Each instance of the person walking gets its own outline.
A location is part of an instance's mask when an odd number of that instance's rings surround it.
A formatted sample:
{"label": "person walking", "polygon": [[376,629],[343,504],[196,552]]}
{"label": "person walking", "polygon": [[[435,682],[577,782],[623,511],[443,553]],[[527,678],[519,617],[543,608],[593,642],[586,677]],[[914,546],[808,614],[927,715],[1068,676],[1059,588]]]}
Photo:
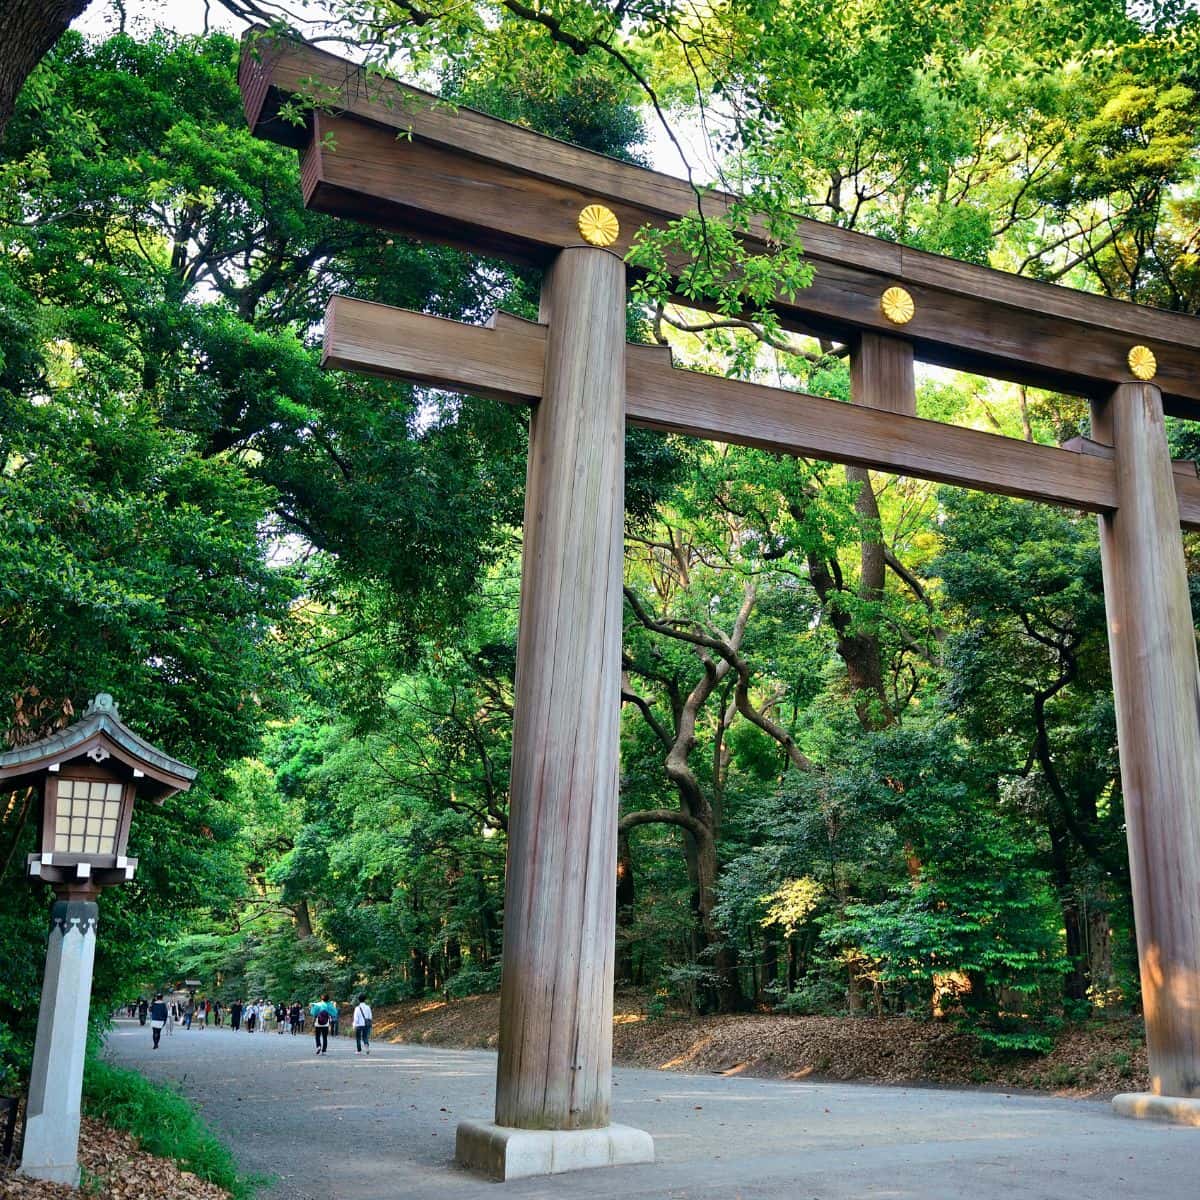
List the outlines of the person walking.
{"label": "person walking", "polygon": [[185,1007],[184,1028],[189,1030],[191,1029],[195,1008],[195,1003],[190,997]]}
{"label": "person walking", "polygon": [[298,1001],[293,1001],[289,1010],[289,1024],[291,1036],[295,1036],[298,1032],[302,1032],[302,1008]]}
{"label": "person walking", "polygon": [[279,1002],[275,1007],[276,1030],[278,1035],[282,1035],[286,1032],[289,1018],[289,1011],[286,1004]]}
{"label": "person walking", "polygon": [[356,1045],[356,1053],[362,1053],[365,1048],[366,1055],[370,1055],[370,1038],[373,1020],[372,1010],[367,1001],[367,995],[364,993],[359,996],[353,1015],[353,1023]]}
{"label": "person walking", "polygon": [[169,1017],[169,1011],[162,994],[158,993],[149,1008],[149,1013],[152,1032],[153,1049],[157,1050],[159,1048],[162,1029],[166,1024]]}
{"label": "person walking", "polygon": [[143,1027],[146,1023],[149,1005],[144,997],[140,997],[138,1003],[137,1009],[139,1024]]}
{"label": "person walking", "polygon": [[258,1007],[256,1003],[252,1002],[248,1007],[246,1011],[246,1031],[253,1034],[258,1015]]}
{"label": "person walking", "polygon": [[324,994],[320,1000],[311,1006],[311,1013],[313,1017],[313,1026],[317,1055],[328,1054],[328,1039],[333,1017],[336,1010],[329,1000],[328,994]]}
{"label": "person walking", "polygon": [[240,1029],[243,1011],[243,1003],[240,1001],[234,1001],[230,1007],[230,1015],[231,1027],[234,1032]]}

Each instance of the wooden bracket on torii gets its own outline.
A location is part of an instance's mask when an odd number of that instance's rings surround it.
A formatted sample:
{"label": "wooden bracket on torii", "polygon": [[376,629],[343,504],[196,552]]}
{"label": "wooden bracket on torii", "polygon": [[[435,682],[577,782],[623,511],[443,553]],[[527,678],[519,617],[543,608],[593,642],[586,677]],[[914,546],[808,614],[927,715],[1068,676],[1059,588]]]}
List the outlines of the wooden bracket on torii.
{"label": "wooden bracket on torii", "polygon": [[[580,149],[375,76],[316,48],[251,31],[238,73],[250,126],[261,135],[299,150],[304,200],[314,209],[427,239],[546,267],[539,324],[500,315],[485,329],[338,297],[327,312],[325,363],[532,405],[516,684],[496,1123],[459,1126],[459,1160],[503,1177],[647,1159],[653,1148],[645,1134],[609,1125],[621,631],[624,422],[911,475],[1098,512],[1132,878],[1153,1093],[1126,1107],[1139,1113],[1161,1102],[1175,1119],[1200,1119],[1200,680],[1180,526],[1200,529],[1200,485],[1193,466],[1170,462],[1162,416],[1200,418],[1200,320],[1023,279],[807,220],[798,230],[816,276],[812,287],[774,303],[784,327],[849,344],[853,405],[679,370],[661,349],[625,345],[626,252],[642,226],[659,226],[696,210],[697,196],[684,182]],[[915,417],[914,360],[1084,396],[1092,403],[1094,440],[1048,448]],[[599,204],[611,236],[602,243],[584,235],[583,210]],[[280,119],[283,104],[308,105],[301,126]],[[731,198],[709,192],[703,210],[720,214]],[[762,229],[745,237],[751,252],[767,250]]]}

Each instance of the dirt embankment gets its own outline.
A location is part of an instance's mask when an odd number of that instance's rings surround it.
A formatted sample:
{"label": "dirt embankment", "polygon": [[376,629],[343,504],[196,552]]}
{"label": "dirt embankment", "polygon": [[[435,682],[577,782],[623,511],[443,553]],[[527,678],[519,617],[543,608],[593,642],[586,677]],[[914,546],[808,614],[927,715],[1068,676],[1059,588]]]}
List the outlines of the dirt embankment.
{"label": "dirt embankment", "polygon": [[[899,1084],[932,1084],[1042,1090],[1062,1095],[1095,1096],[1148,1089],[1148,1077],[1141,1021],[1124,1017],[1064,1029],[1050,1055],[1036,1057],[988,1055],[975,1039],[943,1023],[897,1017],[875,1018],[801,1017],[760,1014],[706,1017],[676,1015],[648,1018],[639,997],[618,995],[614,1020],[614,1057],[619,1065],[658,1069],[788,1078],[817,1077]],[[461,1048],[494,1048],[497,1041],[499,997],[488,995],[447,1002],[421,1001],[375,1008],[376,1038]]]}

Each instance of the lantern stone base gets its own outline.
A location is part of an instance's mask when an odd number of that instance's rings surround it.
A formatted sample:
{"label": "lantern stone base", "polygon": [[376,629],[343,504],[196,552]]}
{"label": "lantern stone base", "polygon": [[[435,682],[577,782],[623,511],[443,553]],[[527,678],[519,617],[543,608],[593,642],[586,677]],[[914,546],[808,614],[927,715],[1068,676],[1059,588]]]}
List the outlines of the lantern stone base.
{"label": "lantern stone base", "polygon": [[96,903],[60,899],[53,904],[44,979],[31,1073],[20,1173],[28,1177],[78,1186],[80,1173],[77,1157],[82,1084],[98,914]]}
{"label": "lantern stone base", "polygon": [[621,1125],[585,1130],[533,1130],[505,1127],[483,1121],[464,1121],[457,1127],[456,1158],[460,1165],[500,1181],[601,1167],[650,1163],[654,1161],[653,1138],[644,1131]]}
{"label": "lantern stone base", "polygon": [[1118,1115],[1145,1120],[1153,1120],[1200,1127],[1200,1098],[1189,1098],[1159,1095],[1151,1093],[1126,1093],[1115,1096],[1112,1101],[1113,1109]]}
{"label": "lantern stone base", "polygon": [[[80,1184],[81,1170],[77,1161],[55,1164],[43,1161],[36,1165],[31,1165],[23,1158],[19,1174],[28,1178],[65,1185],[76,1189]],[[32,1153],[35,1158],[44,1159],[48,1152],[48,1147],[30,1146],[30,1137],[33,1131],[28,1129],[25,1135],[26,1155]],[[77,1142],[70,1150],[73,1159],[77,1152]]]}

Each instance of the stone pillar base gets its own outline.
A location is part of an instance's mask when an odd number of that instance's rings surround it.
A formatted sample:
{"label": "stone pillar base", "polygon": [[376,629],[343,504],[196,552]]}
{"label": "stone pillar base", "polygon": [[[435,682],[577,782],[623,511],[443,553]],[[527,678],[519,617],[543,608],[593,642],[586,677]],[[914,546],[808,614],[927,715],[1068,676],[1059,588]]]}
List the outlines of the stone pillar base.
{"label": "stone pillar base", "polygon": [[30,1178],[78,1186],[80,1175],[78,1160],[81,1096],[98,917],[98,908],[94,901],[59,900],[52,907],[43,986],[29,1086],[20,1173]]}
{"label": "stone pillar base", "polygon": [[460,1165],[501,1181],[598,1167],[652,1163],[654,1159],[653,1140],[647,1132],[616,1124],[597,1129],[547,1131],[512,1128],[481,1121],[463,1121],[456,1130],[456,1159]]}
{"label": "stone pillar base", "polygon": [[1137,1119],[1161,1121],[1200,1127],[1200,1098],[1189,1098],[1159,1095],[1151,1093],[1126,1093],[1115,1096],[1111,1102],[1116,1114]]}
{"label": "stone pillar base", "polygon": [[78,1162],[62,1163],[57,1164],[42,1162],[32,1166],[23,1161],[19,1169],[19,1174],[25,1177],[65,1185],[72,1188],[78,1188],[81,1176],[81,1170]]}

